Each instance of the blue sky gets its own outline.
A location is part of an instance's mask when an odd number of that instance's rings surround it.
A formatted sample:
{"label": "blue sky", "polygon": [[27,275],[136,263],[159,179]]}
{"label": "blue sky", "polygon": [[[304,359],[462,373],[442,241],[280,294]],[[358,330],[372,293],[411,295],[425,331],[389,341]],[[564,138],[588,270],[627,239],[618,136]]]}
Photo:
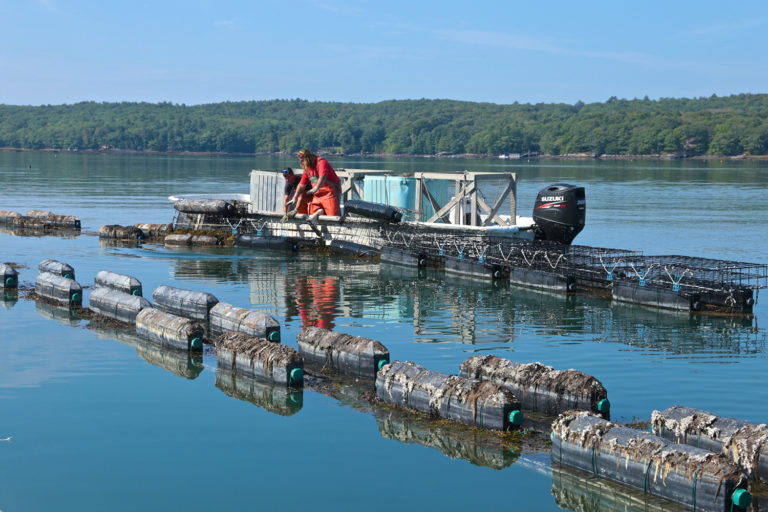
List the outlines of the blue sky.
{"label": "blue sky", "polygon": [[628,98],[691,97],[768,92],[768,2],[605,1],[585,2],[381,0],[186,1],[0,0],[0,103],[22,105],[57,104],[84,101],[167,101],[187,104],[284,98],[330,101],[375,102],[390,99],[444,98],[500,103],[604,101],[610,97]]}

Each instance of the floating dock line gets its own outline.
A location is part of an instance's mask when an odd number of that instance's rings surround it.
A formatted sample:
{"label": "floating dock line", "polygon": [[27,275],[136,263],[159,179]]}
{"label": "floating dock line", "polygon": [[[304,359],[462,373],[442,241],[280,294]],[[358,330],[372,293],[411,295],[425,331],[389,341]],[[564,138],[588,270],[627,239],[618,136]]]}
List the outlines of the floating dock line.
{"label": "floating dock line", "polygon": [[237,307],[227,303],[220,302],[211,308],[209,313],[211,330],[218,334],[229,331],[243,333],[253,337],[262,338],[279,343],[281,339],[280,324],[274,317],[266,314]]}
{"label": "floating dock line", "polygon": [[99,228],[99,238],[105,239],[128,240],[142,240],[144,237],[142,230],[134,226],[110,225],[104,225]]}
{"label": "floating dock line", "polygon": [[40,296],[59,303],[71,306],[82,306],[82,286],[72,278],[68,278],[49,272],[42,272],[37,276],[35,284],[35,293]]}
{"label": "floating dock line", "polygon": [[75,279],[75,271],[70,265],[51,259],[44,259],[38,266],[38,271],[41,273],[47,272],[69,279]]}
{"label": "floating dock line", "polygon": [[42,220],[54,227],[69,229],[81,229],[81,222],[77,217],[73,216],[61,215],[55,214],[49,211],[35,210],[29,210],[27,213],[27,217],[37,218]]}
{"label": "floating dock line", "polygon": [[223,334],[216,338],[215,343],[219,364],[237,373],[290,387],[303,387],[303,361],[300,355],[290,347],[240,333],[229,332]]}
{"label": "floating dock line", "polygon": [[660,308],[684,311],[697,311],[701,310],[702,305],[698,294],[693,294],[675,290],[648,286],[641,286],[636,283],[618,281],[614,283],[612,290],[612,296],[613,300],[643,305]]}
{"label": "floating dock line", "polygon": [[307,327],[302,330],[297,337],[298,352],[307,363],[317,365],[343,373],[360,377],[375,378],[379,370],[385,365],[389,363],[390,354],[387,348],[380,342],[372,339],[353,336],[316,327]]}
{"label": "floating dock line", "polygon": [[478,278],[496,280],[508,277],[509,273],[508,267],[504,267],[499,265],[489,265],[477,260],[467,259],[459,257],[446,256],[444,260],[445,271],[449,273]]}
{"label": "floating dock line", "polygon": [[384,245],[381,249],[380,258],[381,262],[418,267],[427,267],[428,261],[425,255],[398,248]]}
{"label": "floating dock line", "polygon": [[0,289],[14,289],[18,288],[18,272],[12,267],[4,263],[0,263],[0,279],[2,279],[2,282],[0,282]]}
{"label": "floating dock line", "polygon": [[760,425],[737,419],[720,417],[702,410],[675,405],[663,411],[652,411],[652,427],[655,434],[673,442],[697,446],[716,453],[723,453],[732,458],[733,461],[754,478],[768,481],[768,427],[764,423]]}
{"label": "floating dock line", "polygon": [[209,235],[174,234],[170,234],[164,237],[164,243],[167,245],[178,245],[201,246],[215,246],[220,244],[220,241],[217,237]]}
{"label": "floating dock line", "polygon": [[210,309],[219,302],[215,296],[206,292],[200,292],[182,289],[165,285],[161,285],[153,292],[153,302],[156,308],[162,311],[187,318],[208,322]]}
{"label": "floating dock line", "polygon": [[167,224],[138,223],[133,226],[140,230],[142,234],[144,239],[155,239],[153,240],[161,239],[165,236],[168,226]]}
{"label": "floating dock line", "polygon": [[600,414],[606,419],[610,419],[610,403],[607,397],[607,392],[601,382],[594,377],[576,370],[558,370],[537,362],[524,364],[490,355],[482,356],[477,355],[469,358],[461,364],[459,375],[466,378],[491,381],[507,388],[518,398],[525,409],[555,415],[573,409],[585,410]]}
{"label": "floating dock line", "polygon": [[131,295],[142,296],[142,287],[141,282],[137,279],[131,276],[119,274],[104,270],[97,273],[94,279],[94,285],[97,287],[104,287],[118,290]]}
{"label": "floating dock line", "polygon": [[202,214],[209,214],[230,215],[236,213],[236,208],[228,201],[212,199],[180,199],[174,202],[174,207],[177,211],[185,213]]}
{"label": "floating dock line", "polygon": [[402,219],[402,213],[394,207],[382,204],[369,202],[360,200],[348,200],[344,202],[344,216],[351,214],[382,221],[390,223],[399,223]]}
{"label": "floating dock line", "polygon": [[376,392],[379,399],[394,405],[430,414],[434,416],[484,428],[504,431],[519,427],[523,419],[520,402],[509,390],[491,382],[471,380],[461,377],[428,370],[414,363],[396,361],[386,365],[378,372],[376,380]]}
{"label": "floating dock line", "polygon": [[196,351],[202,351],[204,329],[192,320],[153,308],[144,308],[136,315],[136,330],[138,335],[163,346],[179,350]]}
{"label": "floating dock line", "polygon": [[563,292],[567,292],[574,289],[575,278],[572,276],[564,275],[536,270],[514,267],[510,267],[509,272],[510,283],[517,285],[536,289]]}
{"label": "floating dock line", "polygon": [[336,254],[351,255],[357,258],[375,259],[380,257],[380,250],[374,247],[369,246],[353,242],[341,240],[333,240],[329,246],[331,252]]}
{"label": "floating dock line", "polygon": [[131,324],[135,324],[137,315],[141,310],[152,307],[151,303],[146,299],[137,295],[132,295],[119,290],[105,287],[98,287],[91,292],[89,296],[89,306],[92,311],[101,315],[120,321]]}
{"label": "floating dock line", "polygon": [[746,489],[748,481],[743,471],[721,454],[716,454],[688,445],[677,445],[647,432],[619,426],[586,412],[570,412],[560,416],[553,424],[552,441],[552,461],[593,474],[597,477],[615,481],[653,495],[690,507],[694,510],[726,512],[734,510],[744,510],[751,504],[751,495]]}
{"label": "floating dock line", "polygon": [[236,236],[234,243],[235,247],[242,247],[264,249],[298,251],[301,247],[300,242],[294,239],[285,237],[277,237],[269,236],[269,237],[246,234]]}
{"label": "floating dock line", "polygon": [[143,340],[136,341],[136,351],[138,356],[150,364],[159,367],[185,379],[194,380],[202,373],[204,367],[202,354],[198,352],[180,351],[167,348],[157,344]]}
{"label": "floating dock line", "polygon": [[300,411],[303,406],[303,389],[298,389],[275,384],[256,379],[238,372],[234,372],[230,368],[226,367],[226,363],[220,360],[216,371],[215,386],[227,395],[238,400],[245,401],[264,409],[271,413],[283,416],[291,416]]}
{"label": "floating dock line", "polygon": [[485,432],[471,431],[465,428],[455,428],[444,422],[427,420],[416,418],[409,412],[380,407],[372,409],[380,432],[383,437],[407,444],[417,444],[438,450],[452,459],[463,459],[474,465],[500,470],[510,466],[518,459],[522,450],[522,444],[512,447],[505,446],[497,434],[493,432]]}
{"label": "floating dock line", "polygon": [[10,211],[0,210],[0,223],[7,224],[14,224],[16,218],[23,216],[17,212]]}

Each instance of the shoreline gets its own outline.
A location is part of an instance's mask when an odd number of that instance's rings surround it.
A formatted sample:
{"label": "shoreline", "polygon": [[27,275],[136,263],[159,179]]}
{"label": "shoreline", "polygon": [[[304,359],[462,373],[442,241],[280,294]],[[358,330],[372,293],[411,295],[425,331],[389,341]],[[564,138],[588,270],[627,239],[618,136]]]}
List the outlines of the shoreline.
{"label": "shoreline", "polygon": [[[597,155],[581,153],[556,155],[540,154],[534,157],[502,158],[498,155],[488,154],[435,154],[431,155],[400,153],[334,153],[318,152],[320,156],[341,157],[368,157],[379,158],[386,157],[451,159],[455,158],[478,159],[497,159],[510,162],[527,161],[539,159],[572,160],[656,160],[696,160],[700,161],[717,160],[727,160],[734,161],[739,160],[768,161],[768,155],[749,155],[745,154],[733,156],[721,155],[703,155],[685,156],[673,154],[615,155],[609,154]],[[0,153],[10,153],[14,152],[23,153],[113,154],[158,155],[213,156],[291,156],[294,152],[263,152],[247,153],[213,152],[133,150],[116,149],[76,150],[48,148],[42,149],[12,148],[2,147]]]}

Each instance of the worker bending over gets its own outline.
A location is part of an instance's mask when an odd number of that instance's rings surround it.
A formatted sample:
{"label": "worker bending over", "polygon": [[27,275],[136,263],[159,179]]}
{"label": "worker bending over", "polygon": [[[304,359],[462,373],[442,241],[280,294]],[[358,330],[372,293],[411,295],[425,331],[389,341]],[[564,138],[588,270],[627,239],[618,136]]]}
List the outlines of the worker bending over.
{"label": "worker bending over", "polygon": [[[310,220],[315,220],[319,215],[340,216],[340,195],[341,187],[340,180],[331,165],[323,158],[316,155],[307,149],[301,149],[298,154],[299,161],[304,171],[292,201],[294,209],[287,213],[291,217],[302,210],[305,203],[309,201],[309,208]],[[305,192],[308,184],[312,184],[312,188]]]}

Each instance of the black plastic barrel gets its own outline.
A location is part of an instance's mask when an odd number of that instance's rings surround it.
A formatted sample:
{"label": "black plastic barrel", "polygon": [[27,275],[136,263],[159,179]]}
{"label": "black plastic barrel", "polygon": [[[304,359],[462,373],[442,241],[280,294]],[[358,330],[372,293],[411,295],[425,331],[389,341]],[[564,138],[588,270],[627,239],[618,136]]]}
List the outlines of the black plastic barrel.
{"label": "black plastic barrel", "polygon": [[267,314],[240,308],[224,302],[219,302],[209,310],[211,331],[218,334],[230,331],[244,333],[251,336],[265,339],[269,341],[279,343],[281,338],[280,324],[275,318]]}
{"label": "black plastic barrel", "polygon": [[68,264],[52,259],[44,259],[38,266],[38,271],[41,273],[47,272],[70,279],[75,279],[75,272],[72,266]]}
{"label": "black plastic barrel", "polygon": [[153,292],[153,301],[156,308],[165,312],[195,320],[201,320],[205,322],[209,321],[209,312],[212,307],[219,302],[215,296],[209,293],[182,289],[165,285],[161,285]]}
{"label": "black plastic barrel", "polygon": [[136,317],[141,310],[151,307],[150,301],[140,296],[130,294],[123,291],[105,287],[99,287],[92,291],[89,297],[89,303],[90,309],[98,314],[120,321],[131,324],[135,324]]}
{"label": "black plastic barrel", "polygon": [[553,424],[551,456],[553,463],[570,466],[592,474],[680,504],[693,510],[726,512],[746,509],[751,502],[751,495],[746,489],[748,481],[745,473],[724,455],[711,453],[703,449],[687,445],[677,445],[647,432],[619,426],[584,412],[562,414]]}
{"label": "black plastic barrel", "polygon": [[298,388],[303,387],[304,366],[302,357],[293,349],[278,343],[273,343],[261,338],[252,337],[242,333],[227,332],[216,338],[215,343],[219,365],[229,369],[237,373],[281,385]]}
{"label": "black plastic barrel", "polygon": [[379,369],[389,362],[390,355],[388,349],[380,342],[372,339],[336,332],[316,327],[307,327],[302,330],[297,337],[298,353],[308,362],[325,368],[359,377],[374,378]]}
{"label": "black plastic barrel", "polygon": [[134,277],[103,270],[97,273],[94,279],[94,285],[97,287],[104,287],[118,290],[131,295],[142,296],[142,285],[140,281]]}
{"label": "black plastic barrel", "polygon": [[351,214],[391,223],[399,223],[402,219],[402,213],[394,207],[382,204],[358,200],[349,200],[344,202],[344,215]]}
{"label": "black plastic barrel", "polygon": [[73,306],[78,306],[82,305],[82,286],[73,279],[64,277],[50,272],[42,272],[37,276],[35,284],[35,293],[40,296],[56,302]]}
{"label": "black plastic barrel", "polygon": [[566,244],[570,244],[579,232],[584,228],[586,212],[585,192],[583,187],[560,183],[551,185],[543,189],[538,193],[534,207],[533,214],[538,239],[546,240]]}
{"label": "black plastic barrel", "polygon": [[386,365],[377,373],[376,384],[376,393],[378,398],[390,404],[429,414],[433,416],[487,429],[506,431],[519,427],[523,419],[520,402],[509,390],[493,382],[471,380],[454,375],[428,370],[414,363],[396,361]]}
{"label": "black plastic barrel", "polygon": [[18,272],[12,267],[4,263],[0,263],[0,289],[14,289],[18,287]]}

